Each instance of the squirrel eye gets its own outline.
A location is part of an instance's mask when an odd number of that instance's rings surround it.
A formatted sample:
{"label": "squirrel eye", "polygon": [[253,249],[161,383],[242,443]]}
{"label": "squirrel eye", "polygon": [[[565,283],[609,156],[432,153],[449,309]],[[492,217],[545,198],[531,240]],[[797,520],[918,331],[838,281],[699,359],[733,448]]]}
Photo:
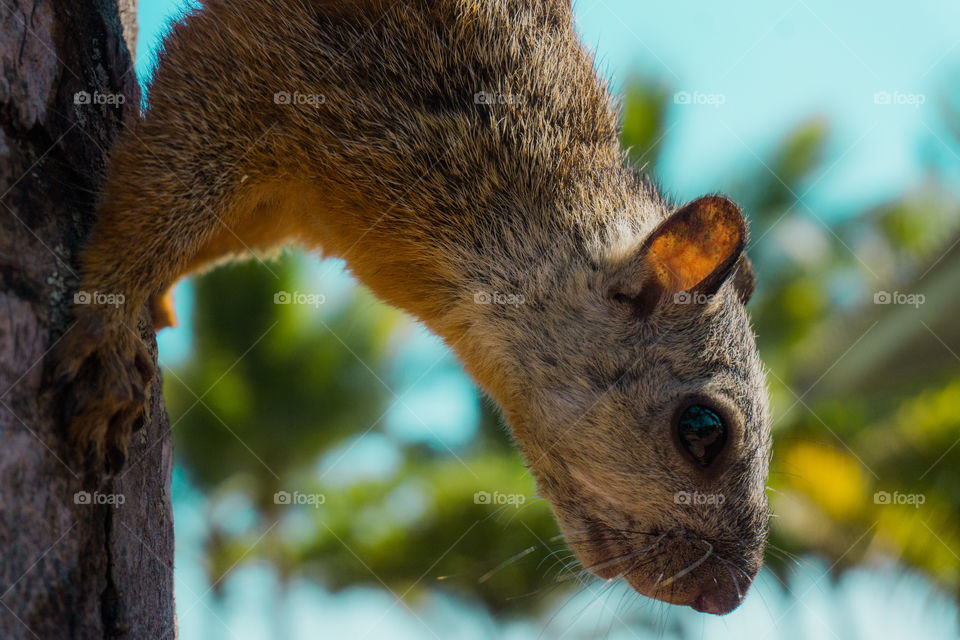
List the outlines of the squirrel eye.
{"label": "squirrel eye", "polygon": [[726,441],[726,429],[720,417],[713,410],[701,405],[691,405],[681,414],[678,421],[677,428],[680,444],[693,458],[698,465],[704,469],[708,467],[722,451]]}

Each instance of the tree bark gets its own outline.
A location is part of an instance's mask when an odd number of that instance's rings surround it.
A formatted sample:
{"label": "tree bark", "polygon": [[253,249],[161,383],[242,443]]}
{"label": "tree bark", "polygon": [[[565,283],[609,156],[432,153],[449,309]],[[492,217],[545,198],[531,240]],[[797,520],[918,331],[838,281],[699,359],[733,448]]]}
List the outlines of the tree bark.
{"label": "tree bark", "polygon": [[[0,0],[0,331],[0,638],[172,638],[175,634],[173,591],[173,531],[169,488],[173,457],[159,379],[153,384],[146,426],[133,436],[125,466],[117,471],[73,449],[65,438],[61,409],[44,378],[44,355],[72,325],[71,305],[77,282],[76,251],[95,219],[95,200],[110,143],[126,118],[139,108],[140,94],[126,42],[135,40],[135,0],[46,0]],[[156,358],[154,335],[144,322],[142,331]]]}

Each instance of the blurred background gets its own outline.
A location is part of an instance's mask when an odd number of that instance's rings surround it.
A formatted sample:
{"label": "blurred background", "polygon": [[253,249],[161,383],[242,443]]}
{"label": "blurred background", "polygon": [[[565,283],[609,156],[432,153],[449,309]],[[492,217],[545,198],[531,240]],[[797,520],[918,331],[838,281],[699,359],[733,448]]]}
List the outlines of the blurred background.
{"label": "blurred background", "polygon": [[[175,444],[176,597],[181,638],[770,638],[957,638],[960,585],[960,250],[960,7],[954,0],[902,3],[828,0],[642,3],[631,0],[579,0],[574,4],[580,32],[623,102],[624,144],[678,203],[709,192],[725,192],[743,205],[753,228],[748,250],[760,283],[750,306],[772,393],[775,446],[768,491],[775,514],[766,567],[742,607],[722,619],[640,598],[621,583],[606,584],[579,572],[493,408],[476,391],[444,346],[409,318],[379,303],[340,264],[289,251],[276,261],[253,260],[183,282],[176,291],[180,327],[160,333],[165,390]],[[183,5],[175,0],[141,0],[137,69],[142,83],[148,83],[158,42]],[[483,504],[478,492],[524,495],[512,504]]]}

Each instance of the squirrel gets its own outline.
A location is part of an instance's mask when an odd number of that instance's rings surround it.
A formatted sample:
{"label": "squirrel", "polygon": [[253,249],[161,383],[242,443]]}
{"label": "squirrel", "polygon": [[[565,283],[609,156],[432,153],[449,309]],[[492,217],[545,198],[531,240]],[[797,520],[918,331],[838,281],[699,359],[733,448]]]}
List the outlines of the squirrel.
{"label": "squirrel", "polygon": [[179,278],[230,259],[292,245],[344,260],[353,274],[381,299],[412,314],[445,341],[478,385],[495,400],[574,553],[585,569],[603,578],[624,577],[637,593],[719,615],[737,608],[761,566],[769,517],[765,487],[770,451],[767,385],[745,305],[753,290],[754,275],[744,252],[748,225],[736,203],[713,194],[676,207],[629,161],[619,142],[619,108],[575,31],[570,0],[207,0],[174,24],[164,42],[143,112],[133,119],[112,148],[96,223],[81,253],[81,289],[122,296],[123,304],[76,304],[75,323],[52,352],[54,383],[66,397],[68,432],[77,446],[98,451],[123,447],[142,419],[145,392],[157,374],[136,326],[146,308],[157,328],[174,322],[168,290]]}

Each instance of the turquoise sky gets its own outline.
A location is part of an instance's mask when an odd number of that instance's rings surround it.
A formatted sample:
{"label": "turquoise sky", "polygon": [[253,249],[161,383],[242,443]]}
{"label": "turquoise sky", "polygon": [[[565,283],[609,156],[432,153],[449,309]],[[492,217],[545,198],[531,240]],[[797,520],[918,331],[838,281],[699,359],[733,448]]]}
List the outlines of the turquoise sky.
{"label": "turquoise sky", "polygon": [[[632,75],[658,81],[674,92],[711,97],[714,104],[671,104],[658,179],[678,200],[727,189],[739,173],[763,168],[760,159],[790,128],[811,117],[824,117],[831,125],[830,157],[804,200],[815,211],[842,212],[880,201],[918,186],[932,170],[956,177],[960,151],[946,140],[940,105],[960,73],[960,2],[943,0],[910,3],[812,0],[777,2],[750,0],[723,3],[688,0],[655,3],[632,0],[581,0],[574,4],[583,40],[597,52],[598,65],[616,87]],[[890,566],[851,572],[833,586],[822,567],[811,561],[798,568],[789,585],[803,603],[784,602],[770,575],[763,575],[743,607],[722,620],[642,601],[636,606],[663,624],[662,638],[671,638],[671,624],[700,637],[792,638],[870,638],[959,638],[956,605],[922,579]],[[174,481],[177,543],[177,599],[182,638],[269,638],[280,629],[291,638],[313,638],[323,628],[326,637],[423,638],[428,632],[400,607],[373,625],[393,599],[381,592],[365,589],[330,596],[314,585],[298,585],[282,598],[274,578],[265,567],[243,568],[227,580],[225,602],[221,607],[210,598],[202,568],[203,501],[177,474]],[[599,599],[586,590],[544,630],[545,621],[502,628],[468,604],[438,597],[422,614],[440,637],[487,638],[587,637],[610,626],[609,638],[647,637],[615,623],[611,613],[624,595],[621,590]],[[387,421],[390,436],[429,440],[423,422],[453,446],[469,438],[475,425],[477,396],[450,358],[433,375],[419,383],[407,401],[417,418],[397,412]],[[179,3],[166,0],[141,0],[137,69],[142,81],[148,80],[153,48]],[[400,353],[395,377],[400,391],[444,351],[438,341],[415,328]],[[189,324],[161,334],[161,358],[172,364],[189,352]],[[347,296],[352,283],[339,269],[313,267],[306,274],[324,274],[324,290]],[[376,439],[360,450],[354,468],[377,456],[389,458],[390,445]],[[189,286],[178,290],[178,317],[189,320]]]}
{"label": "turquoise sky", "polygon": [[[946,90],[957,90],[956,78],[960,77],[960,3],[945,0],[910,3],[814,0],[778,2],[739,1],[722,3],[691,0],[658,3],[629,0],[583,0],[575,4],[584,40],[595,48],[601,66],[616,83],[633,74],[658,79],[675,91],[723,94],[725,101],[720,107],[675,105],[665,146],[662,180],[667,189],[687,199],[712,190],[722,190],[731,177],[730,163],[756,164],[759,156],[790,127],[810,117],[823,116],[832,124],[832,161],[812,194],[811,205],[878,202],[919,184],[929,163],[957,165],[957,149],[944,142],[941,106]],[[877,92],[919,95],[924,102],[918,106],[875,103]]]}

